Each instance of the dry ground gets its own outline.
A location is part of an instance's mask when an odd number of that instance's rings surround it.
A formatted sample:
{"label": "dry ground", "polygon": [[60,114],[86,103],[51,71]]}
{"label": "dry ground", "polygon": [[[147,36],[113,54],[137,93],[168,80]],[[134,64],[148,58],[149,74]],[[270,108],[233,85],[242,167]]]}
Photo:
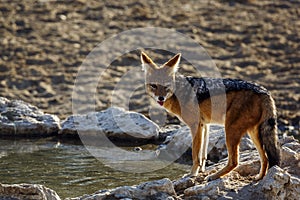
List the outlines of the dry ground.
{"label": "dry ground", "polygon": [[[0,95],[9,98],[25,100],[51,113],[59,115],[62,119],[72,113],[72,91],[78,69],[83,61],[92,49],[99,43],[113,35],[132,28],[153,26],[158,27],[171,28],[191,37],[203,46],[215,61],[223,77],[238,78],[258,82],[270,90],[275,98],[278,109],[279,121],[281,125],[293,125],[299,132],[300,66],[300,0],[285,0],[277,1],[267,0],[245,3],[211,0],[204,1],[170,0],[163,1],[135,0],[116,1],[105,0],[101,1],[87,0],[13,0],[2,0],[0,6]],[[104,109],[110,105],[110,97],[113,88],[125,71],[139,61],[138,50],[116,59],[99,85],[97,97],[97,109]],[[133,100],[131,109],[148,114],[148,101],[141,87],[137,92],[138,99]],[[162,60],[163,56],[153,52],[149,53],[158,60]],[[181,72],[188,72],[188,66],[184,65]]]}

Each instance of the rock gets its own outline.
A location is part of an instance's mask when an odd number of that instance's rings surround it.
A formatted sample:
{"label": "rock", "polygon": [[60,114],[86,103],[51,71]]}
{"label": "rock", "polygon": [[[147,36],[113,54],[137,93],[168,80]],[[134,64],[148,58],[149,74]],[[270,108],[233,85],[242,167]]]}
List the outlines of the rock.
{"label": "rock", "polygon": [[219,197],[224,195],[225,183],[224,179],[219,179],[217,180],[203,184],[194,186],[187,189],[184,192],[185,197],[193,197],[197,196],[198,198],[201,197],[208,197],[213,199],[217,199]]}
{"label": "rock", "polygon": [[287,167],[294,166],[296,167],[298,163],[298,167],[300,167],[299,163],[300,161],[300,154],[298,150],[298,152],[284,145],[283,144],[281,153],[282,155],[282,160],[281,162],[282,166]]}
{"label": "rock", "polygon": [[109,190],[102,190],[91,195],[87,195],[80,197],[70,199],[72,200],[90,200],[95,199],[99,200],[106,199],[162,199],[160,200],[168,199],[172,199],[172,196],[176,196],[176,192],[175,191],[172,182],[168,179],[167,178],[163,179],[154,181],[146,182],[139,185],[133,186],[124,186]]}
{"label": "rock", "polygon": [[300,180],[299,178],[288,173],[279,167],[277,166],[273,166],[268,172],[268,173],[260,183],[256,186],[255,195],[256,195],[260,197],[264,197],[264,199],[276,200],[291,199],[299,199],[300,193]]}
{"label": "rock", "polygon": [[176,191],[181,191],[187,188],[191,187],[195,185],[195,180],[189,177],[185,177],[178,180],[174,181],[173,180],[173,184]]}
{"label": "rock", "polygon": [[210,182],[205,182],[192,187],[188,188],[184,191],[184,195],[185,199],[201,199],[205,198],[212,199],[244,199],[248,200],[255,199],[264,199],[271,200],[276,199],[280,200],[287,199],[298,199],[300,194],[300,178],[288,173],[279,167],[275,166],[270,169],[265,177],[257,184],[253,183],[253,182],[242,177],[236,172],[232,172],[226,176],[220,179],[215,180]]}
{"label": "rock", "polygon": [[[233,170],[239,173],[240,175],[245,177],[248,176],[254,176],[258,174],[260,169],[260,160],[258,152],[256,150],[250,151],[252,150],[250,150],[246,151],[240,152],[239,165]],[[224,163],[225,165],[225,162],[227,163],[227,158],[226,160]]]}
{"label": "rock", "polygon": [[57,134],[59,130],[60,126],[60,121],[58,117],[54,115],[49,114],[45,114],[44,112],[40,110],[36,107],[25,102],[18,100],[9,100],[0,96],[0,135],[13,136],[47,136]]}
{"label": "rock", "polygon": [[188,162],[191,158],[190,156],[186,156],[185,152],[191,149],[191,140],[192,142],[190,131],[188,127],[184,126],[179,128],[168,133],[168,135],[166,139],[162,145],[160,145],[157,151],[159,152],[159,156],[163,159],[171,160],[171,159],[175,161],[181,157],[185,157],[189,160],[183,159]]}
{"label": "rock", "polygon": [[[160,146],[159,150],[164,151],[174,152],[175,156],[179,157],[187,150],[191,150],[192,139],[191,135],[190,130],[186,125],[182,127],[177,129],[170,132],[165,141],[164,145]],[[215,162],[227,157],[227,150],[225,140],[224,129],[220,126],[211,126],[209,134],[208,155],[208,159]],[[251,140],[247,134],[246,136],[242,138],[240,146],[240,151],[251,150],[255,148]]]}
{"label": "rock", "polygon": [[243,198],[238,198],[234,195],[238,194],[238,192],[249,184],[249,180],[244,180],[238,173],[233,171],[229,174],[223,178],[215,180],[209,182],[205,181],[198,182],[195,186],[188,188],[184,191],[184,195],[185,199],[218,199],[241,199]]}
{"label": "rock", "polygon": [[159,128],[156,124],[145,117],[144,115],[134,112],[125,111],[124,109],[115,107],[111,107],[101,112],[95,112],[89,113],[85,115],[72,115],[62,122],[60,134],[63,136],[72,136],[77,135],[77,131],[80,136],[87,135],[92,136],[96,136],[100,134],[104,134],[111,139],[120,140],[132,139],[136,140],[140,139],[143,140],[147,140],[157,138],[159,133]]}
{"label": "rock", "polygon": [[[224,128],[221,126],[211,126],[210,131],[209,137],[208,152],[208,158],[213,161],[217,161],[227,157],[228,153],[227,154],[227,149],[226,145]],[[240,149],[241,153],[243,151],[255,149],[255,148],[249,136],[248,135],[244,135],[246,136],[242,137],[240,145]]]}
{"label": "rock", "polygon": [[0,199],[11,200],[24,200],[22,199],[31,200],[60,200],[60,198],[55,191],[52,190],[41,185],[31,184],[15,184],[11,185],[5,184],[0,184]]}
{"label": "rock", "polygon": [[293,174],[300,176],[300,145],[298,141],[292,136],[283,135],[283,137],[280,141],[280,142],[282,145],[281,155],[282,160],[281,163],[281,167],[282,167],[290,173]]}

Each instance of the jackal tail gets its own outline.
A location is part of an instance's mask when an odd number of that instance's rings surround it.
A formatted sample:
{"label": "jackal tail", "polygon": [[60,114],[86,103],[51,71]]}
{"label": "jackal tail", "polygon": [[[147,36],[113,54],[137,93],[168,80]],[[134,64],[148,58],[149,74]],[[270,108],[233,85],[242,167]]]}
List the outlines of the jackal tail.
{"label": "jackal tail", "polygon": [[264,101],[264,105],[263,105],[265,109],[263,113],[262,119],[263,119],[262,123],[260,124],[259,131],[260,137],[267,155],[269,163],[269,168],[270,168],[275,165],[276,165],[280,166],[281,156],[280,150],[278,142],[277,129],[277,120],[275,103],[271,96],[267,95],[266,94]]}

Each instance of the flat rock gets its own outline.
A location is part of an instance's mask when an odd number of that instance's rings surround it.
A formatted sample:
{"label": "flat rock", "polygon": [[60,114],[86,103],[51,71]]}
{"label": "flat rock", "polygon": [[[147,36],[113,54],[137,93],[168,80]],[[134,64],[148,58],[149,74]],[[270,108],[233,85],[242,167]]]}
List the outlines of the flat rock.
{"label": "flat rock", "polygon": [[148,119],[143,115],[135,112],[125,111],[124,109],[115,107],[111,107],[107,109],[99,112],[92,112],[85,115],[72,115],[62,122],[60,134],[63,136],[77,136],[78,133],[81,136],[94,136],[105,135],[111,139],[120,140],[132,139],[139,140],[147,140],[151,139],[158,138],[159,132],[159,127],[153,122]]}
{"label": "flat rock", "polygon": [[10,100],[4,97],[0,97],[0,135],[4,136],[47,136],[57,134],[59,130],[60,126],[60,121],[58,117],[54,115],[48,114],[45,113],[36,107],[30,104],[20,100]]}
{"label": "flat rock", "polygon": [[196,195],[199,199],[199,197],[203,198],[207,197],[215,199],[224,194],[223,190],[225,189],[225,183],[224,179],[218,179],[218,180],[202,184],[191,187],[185,190],[184,193],[186,197],[196,197]]}
{"label": "flat rock", "polygon": [[154,181],[152,181],[146,182],[139,185],[131,186],[124,186],[109,190],[102,190],[93,194],[71,199],[72,200],[90,200],[95,199],[99,200],[106,199],[112,199],[110,200],[117,199],[159,199],[163,200],[168,199],[172,199],[172,196],[176,196],[176,192],[175,191],[172,183],[170,179],[166,178],[163,179]]}
{"label": "flat rock", "polygon": [[0,182],[0,199],[9,200],[25,200],[23,199],[30,200],[60,200],[60,198],[55,191],[52,190],[41,185],[33,184],[12,184],[14,185],[2,184]]}

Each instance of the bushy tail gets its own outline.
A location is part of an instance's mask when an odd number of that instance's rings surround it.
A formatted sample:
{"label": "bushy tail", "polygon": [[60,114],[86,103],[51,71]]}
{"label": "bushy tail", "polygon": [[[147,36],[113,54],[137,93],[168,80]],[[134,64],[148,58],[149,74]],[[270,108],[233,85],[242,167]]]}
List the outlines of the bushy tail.
{"label": "bushy tail", "polygon": [[260,128],[259,130],[261,140],[264,146],[265,151],[266,151],[269,163],[269,168],[270,168],[275,165],[276,165],[280,166],[281,156],[280,150],[278,142],[277,129],[277,124],[276,109],[274,101],[271,96],[266,95],[264,101],[264,110],[262,118],[263,118],[263,122],[260,124]]}

